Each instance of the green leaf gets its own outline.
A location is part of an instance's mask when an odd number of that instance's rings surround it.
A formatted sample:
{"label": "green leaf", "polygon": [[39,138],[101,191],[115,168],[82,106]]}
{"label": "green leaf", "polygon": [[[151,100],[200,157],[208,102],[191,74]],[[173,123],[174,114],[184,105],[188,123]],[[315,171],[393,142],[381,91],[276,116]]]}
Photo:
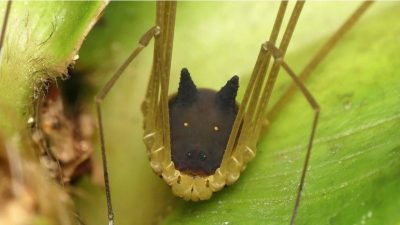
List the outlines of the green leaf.
{"label": "green leaf", "polygon": [[[106,2],[43,2],[17,1],[12,4],[9,21],[1,57],[0,66],[0,128],[3,133],[8,134],[13,134],[22,127],[24,127],[31,110],[33,98],[37,96],[42,91],[41,89],[44,82],[49,79],[54,79],[66,74],[67,67],[77,58],[78,51],[86,35],[97,20],[97,18],[106,4]],[[5,9],[5,4],[1,4],[1,25]]]}
{"label": "green leaf", "polygon": [[[400,30],[397,13],[400,8],[398,3],[375,3],[350,32],[341,41],[317,69],[306,84],[321,106],[321,114],[297,224],[399,224],[400,189],[400,138],[399,78],[396,73],[399,67],[397,40]],[[126,224],[248,224],[288,224],[291,214],[311,125],[313,112],[299,92],[270,126],[267,133],[260,141],[256,158],[249,165],[237,183],[214,195],[211,200],[198,203],[186,202],[173,196],[167,185],[154,175],[148,163],[142,138],[142,118],[140,107],[150,72],[152,47],[148,47],[127,70],[103,103],[103,108],[106,144],[110,160],[111,187],[117,223]],[[188,67],[199,87],[220,88],[233,73],[240,76],[242,94],[256,59],[260,44],[267,39],[279,3],[214,3],[178,3],[178,9],[171,76],[171,93],[177,88],[179,70],[183,67]],[[105,82],[133,49],[142,33],[154,24],[154,3],[112,3],[105,13],[103,22],[93,30],[81,52],[80,67],[89,69],[99,86]],[[317,2],[306,4],[288,52],[287,61],[296,72],[300,71],[318,49],[355,9],[360,3],[327,3]],[[90,195],[79,201],[81,213],[89,224],[98,224],[106,221],[104,192],[84,181]],[[283,72],[273,94],[273,103],[287,85],[288,80]]]}
{"label": "green leaf", "polygon": [[[3,192],[1,210],[2,221],[18,221],[25,224],[75,224],[76,217],[72,218],[71,203],[64,188],[52,181],[36,161],[26,160],[35,153],[31,145],[32,141],[28,120],[33,114],[33,101],[39,94],[44,92],[44,83],[66,74],[67,68],[77,57],[78,51],[85,37],[106,5],[107,1],[99,2],[53,2],[13,1],[3,47],[0,57],[0,139],[6,142],[8,146],[0,146],[1,164],[2,175],[7,176],[0,178],[0,184]],[[0,24],[3,24],[6,2],[2,1],[0,5]],[[6,149],[15,149],[22,151],[22,156],[18,157],[18,153],[12,154],[6,154]],[[8,181],[20,176],[23,182],[19,183],[20,180]],[[7,163],[11,163],[10,168],[13,173],[9,174]],[[20,193],[14,196],[13,192]]]}

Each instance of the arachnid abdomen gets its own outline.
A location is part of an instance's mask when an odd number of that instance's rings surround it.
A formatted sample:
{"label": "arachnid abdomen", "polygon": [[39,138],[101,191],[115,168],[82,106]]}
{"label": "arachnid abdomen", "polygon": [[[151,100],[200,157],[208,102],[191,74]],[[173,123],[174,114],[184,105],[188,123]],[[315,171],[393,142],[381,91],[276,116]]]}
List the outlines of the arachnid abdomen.
{"label": "arachnid abdomen", "polygon": [[176,169],[186,174],[204,176],[211,175],[220,166],[222,159],[237,112],[237,106],[235,100],[238,87],[238,77],[234,76],[219,92],[206,89],[197,89],[193,82],[187,69],[183,69],[181,73],[181,80],[179,86],[178,94],[169,101],[169,110],[171,137],[171,155]]}
{"label": "arachnid abdomen", "polygon": [[207,89],[197,89],[190,76],[188,70],[184,68],[181,73],[181,78],[177,95],[170,99],[169,105],[170,121],[171,145],[171,156],[176,168],[180,171],[187,174],[202,176],[212,175],[220,165],[238,109],[235,99],[238,88],[238,77],[234,76],[219,92]]}

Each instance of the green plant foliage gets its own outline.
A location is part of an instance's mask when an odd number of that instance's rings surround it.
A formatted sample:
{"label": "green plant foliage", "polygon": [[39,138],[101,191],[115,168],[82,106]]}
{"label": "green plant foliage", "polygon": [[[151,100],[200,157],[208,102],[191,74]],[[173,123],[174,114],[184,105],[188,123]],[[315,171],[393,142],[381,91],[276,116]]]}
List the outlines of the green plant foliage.
{"label": "green plant foliage", "polygon": [[[4,44],[0,61],[0,128],[3,133],[8,134],[14,134],[27,120],[33,98],[38,95],[44,81],[66,74],[67,67],[78,57],[76,55],[84,39],[84,38],[96,21],[100,13],[105,6],[107,2],[41,2],[20,1],[13,2]],[[0,10],[1,14],[1,25],[5,11],[5,1],[1,6]]]}
{"label": "green plant foliage", "polygon": [[[41,91],[44,82],[66,74],[67,68],[77,57],[77,53],[86,35],[94,24],[107,2],[51,2],[13,1],[3,47],[1,51],[0,60],[0,136],[7,144],[7,148],[21,150],[22,154],[13,161],[9,158],[11,154],[6,155],[2,160],[2,170],[9,168],[4,163],[8,161],[22,163],[19,165],[11,164],[11,178],[23,176],[21,184],[18,179],[8,183],[5,177],[0,177],[0,185],[3,185],[4,195],[0,204],[1,217],[6,221],[10,218],[20,223],[40,225],[61,224],[67,225],[75,223],[76,218],[71,216],[72,212],[70,202],[64,189],[48,178],[43,169],[35,162],[27,161],[25,156],[34,154],[30,145],[31,141],[29,130],[27,123],[28,118],[32,116],[33,100]],[[5,12],[6,1],[1,1],[0,6],[0,24],[2,25]],[[1,155],[5,154],[5,147],[0,146]],[[11,189],[19,194],[14,197]],[[4,199],[10,200],[5,203]]]}

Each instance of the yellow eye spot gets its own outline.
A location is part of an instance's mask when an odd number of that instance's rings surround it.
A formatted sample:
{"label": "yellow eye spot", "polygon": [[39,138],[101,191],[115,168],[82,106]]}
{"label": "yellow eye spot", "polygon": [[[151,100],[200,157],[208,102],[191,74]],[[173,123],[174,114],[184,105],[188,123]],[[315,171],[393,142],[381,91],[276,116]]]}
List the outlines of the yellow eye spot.
{"label": "yellow eye spot", "polygon": [[185,126],[183,127],[188,127],[189,124],[186,122],[185,121],[183,125]]}
{"label": "yellow eye spot", "polygon": [[219,130],[219,127],[218,126],[214,126],[214,130],[217,131]]}

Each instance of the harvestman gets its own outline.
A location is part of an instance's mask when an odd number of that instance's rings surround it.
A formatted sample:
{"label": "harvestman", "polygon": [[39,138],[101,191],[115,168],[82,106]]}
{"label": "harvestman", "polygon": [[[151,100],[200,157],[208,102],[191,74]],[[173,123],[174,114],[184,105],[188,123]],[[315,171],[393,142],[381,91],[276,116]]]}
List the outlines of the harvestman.
{"label": "harvestman", "polygon": [[[137,47],[101,90],[95,99],[99,125],[101,146],[108,211],[109,224],[114,224],[114,220],[109,183],[101,110],[100,105],[116,81],[131,62],[149,43],[154,38],[154,47],[153,64],[146,95],[142,108],[144,115],[144,140],[152,169],[170,185],[174,194],[187,200],[195,201],[209,199],[213,192],[221,190],[224,186],[233,184],[237,180],[249,161],[255,156],[257,141],[263,133],[263,122],[267,113],[266,109],[280,68],[283,68],[303,94],[314,111],[314,119],[303,166],[290,224],[295,224],[306,175],[316,128],[318,121],[320,108],[312,95],[302,83],[329,52],[339,39],[344,35],[366,10],[371,3],[367,2],[362,4],[327,42],[315,56],[298,78],[284,59],[284,57],[304,4],[301,0],[296,2],[281,41],[278,46],[277,40],[286,10],[288,2],[283,0],[280,5],[269,40],[261,45],[258,57],[242,101],[240,105],[236,105],[235,99],[238,86],[238,79],[235,75],[219,92],[203,89],[197,89],[193,82],[187,69],[182,70],[179,90],[177,94],[169,97],[168,92],[176,8],[176,2],[157,2],[156,13],[156,25],[146,32],[141,38]],[[211,108],[211,114],[219,115],[222,111],[233,114],[233,120],[218,126],[210,123],[207,129],[190,120],[193,114],[204,108],[204,104],[209,104]],[[200,140],[208,140],[214,132],[228,131],[229,135],[225,137],[224,148],[219,158],[215,156],[203,146],[193,145],[189,142],[193,140],[194,133],[205,138]],[[273,116],[293,94],[293,85],[271,112]],[[188,117],[177,118],[175,113],[178,109],[188,113]],[[218,160],[217,166],[207,167],[207,159]],[[197,132],[181,131],[190,128],[193,123]],[[176,140],[181,136],[188,137],[188,139]],[[202,120],[201,115],[196,114],[198,120]],[[267,70],[272,65],[267,77]],[[190,149],[184,148],[188,145]],[[220,147],[218,143],[216,148]]]}

